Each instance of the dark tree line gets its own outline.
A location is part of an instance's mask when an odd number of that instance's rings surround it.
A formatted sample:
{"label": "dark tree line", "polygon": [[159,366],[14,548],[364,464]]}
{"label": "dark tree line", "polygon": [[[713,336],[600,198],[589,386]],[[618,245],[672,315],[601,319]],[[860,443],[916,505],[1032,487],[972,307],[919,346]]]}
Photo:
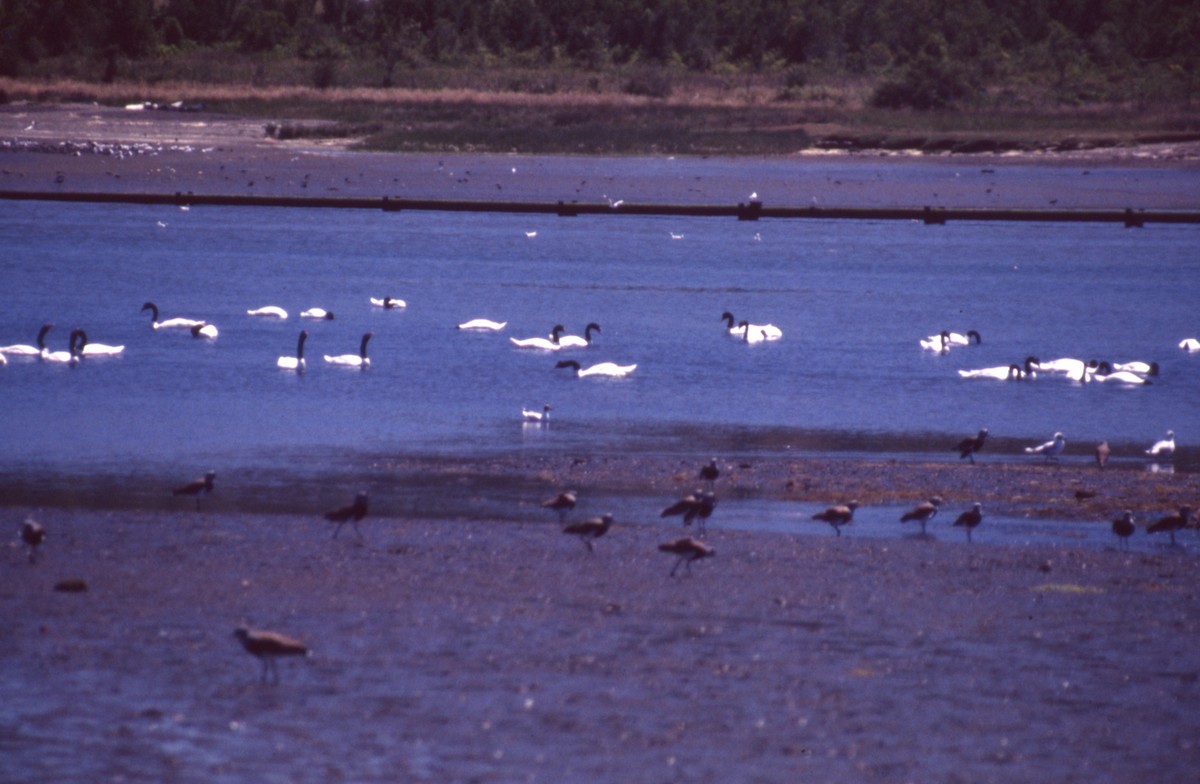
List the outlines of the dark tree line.
{"label": "dark tree line", "polygon": [[939,106],[963,100],[982,87],[1031,76],[1062,83],[1079,73],[1101,74],[1112,80],[1143,72],[1170,73],[1190,84],[1200,64],[1200,3],[1171,0],[493,0],[0,0],[0,74],[17,75],[32,64],[67,56],[131,60],[198,47],[230,47],[245,52],[285,51],[300,57],[373,57],[384,64],[385,82],[399,65],[423,63],[472,64],[481,53],[505,60],[596,69],[638,63],[660,64],[702,72],[719,67],[756,70],[813,68],[884,77],[875,100],[884,105]]}

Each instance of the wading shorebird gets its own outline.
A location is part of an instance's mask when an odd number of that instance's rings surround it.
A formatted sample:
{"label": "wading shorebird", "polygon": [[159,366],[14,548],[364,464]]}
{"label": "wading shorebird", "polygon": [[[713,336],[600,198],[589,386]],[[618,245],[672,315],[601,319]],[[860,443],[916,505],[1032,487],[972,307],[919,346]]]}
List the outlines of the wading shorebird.
{"label": "wading shorebird", "polygon": [[974,503],[972,509],[961,513],[952,525],[956,527],[965,527],[968,542],[972,542],[972,530],[982,522],[982,507],[981,503]]}
{"label": "wading shorebird", "polygon": [[598,518],[591,518],[582,522],[568,525],[562,529],[563,533],[579,536],[589,551],[594,553],[593,541],[607,534],[613,522],[613,514],[606,514]]}
{"label": "wading shorebird", "polygon": [[988,428],[983,428],[974,436],[963,439],[953,448],[960,453],[960,459],[967,458],[971,464],[975,463],[973,455],[982,449],[988,434]]}
{"label": "wading shorebird", "polygon": [[1136,527],[1132,511],[1127,509],[1120,518],[1115,519],[1112,523],[1112,531],[1117,537],[1122,547],[1128,548],[1128,539],[1135,533]]}
{"label": "wading shorebird", "polygon": [[1191,505],[1184,505],[1179,507],[1178,513],[1164,517],[1147,527],[1147,532],[1152,534],[1165,531],[1169,533],[1172,546],[1176,544],[1175,532],[1190,526]]}
{"label": "wading shorebird", "polygon": [[368,492],[362,491],[357,494],[354,500],[350,505],[325,513],[325,519],[337,524],[332,538],[337,538],[343,525],[348,522],[352,524],[357,534],[361,540],[362,536],[357,523],[367,516],[368,508]]}
{"label": "wading shorebird", "polygon": [[282,656],[311,656],[311,652],[307,646],[299,641],[276,632],[263,630],[253,630],[243,625],[235,629],[234,634],[247,652],[256,657],[262,662],[262,670],[260,682],[267,682],[269,673],[274,675],[274,682],[279,683],[279,676],[275,660]]}
{"label": "wading shorebird", "polygon": [[813,515],[812,519],[826,522],[832,526],[839,537],[841,536],[840,527],[852,522],[853,514],[859,505],[859,501],[852,501],[846,504],[831,506],[821,512]]}
{"label": "wading shorebird", "polygon": [[714,493],[698,489],[694,493],[689,494],[678,501],[662,510],[660,517],[665,517],[678,515],[682,516],[684,526],[690,526],[694,521],[699,520],[698,533],[702,537],[706,535],[706,522],[714,510],[717,500]]}
{"label": "wading shorebird", "polygon": [[564,524],[567,513],[571,511],[575,507],[577,500],[577,495],[575,490],[571,490],[562,492],[551,498],[547,499],[542,502],[542,507],[557,512],[560,525]]}
{"label": "wading shorebird", "polygon": [[685,570],[689,575],[692,562],[715,555],[715,549],[703,542],[692,537],[685,537],[659,545],[658,550],[676,555],[677,559],[669,574],[672,578],[681,564],[686,564]]}
{"label": "wading shorebird", "polygon": [[37,559],[37,549],[44,541],[46,534],[44,526],[38,523],[31,518],[27,518],[23,523],[20,532],[22,540],[28,548],[28,559],[31,564],[35,563]]}
{"label": "wading shorebird", "polygon": [[200,507],[200,497],[211,493],[214,488],[215,471],[208,471],[204,476],[188,483],[177,487],[172,490],[173,496],[191,496],[195,497],[197,511]]}
{"label": "wading shorebird", "polygon": [[919,504],[900,518],[901,522],[917,521],[920,523],[922,536],[926,535],[926,524],[937,515],[938,509],[943,499],[939,496],[933,496],[929,500]]}

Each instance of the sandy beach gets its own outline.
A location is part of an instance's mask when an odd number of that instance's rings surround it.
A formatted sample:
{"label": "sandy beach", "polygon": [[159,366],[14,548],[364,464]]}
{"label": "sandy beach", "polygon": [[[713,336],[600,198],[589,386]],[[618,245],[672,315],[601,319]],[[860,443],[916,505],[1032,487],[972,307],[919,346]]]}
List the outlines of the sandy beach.
{"label": "sandy beach", "polygon": [[[668,576],[676,561],[657,546],[694,531],[655,517],[658,506],[692,489],[702,454],[574,455],[447,461],[398,458],[372,478],[372,514],[334,539],[317,501],[299,490],[289,505],[273,506],[227,479],[198,508],[169,497],[147,503],[162,477],[125,498],[101,487],[13,482],[0,486],[0,511],[12,533],[0,554],[0,611],[5,619],[0,672],[0,753],[6,782],[315,781],[1058,782],[1197,781],[1200,768],[1200,609],[1195,530],[1147,551],[1011,544],[998,537],[968,544],[946,515],[925,538],[810,535],[723,530],[718,509],[706,540],[716,554]],[[177,114],[11,105],[0,107],[0,139],[29,142],[0,153],[0,189],[207,191],[219,187],[372,194],[391,179],[424,196],[466,198],[495,191],[493,176],[446,175],[459,157],[358,155],[265,140],[257,122]],[[716,491],[723,500],[771,500],[809,511],[854,497],[866,505],[909,505],[938,492],[955,511],[981,501],[989,513],[1109,525],[1115,508],[1132,508],[1142,524],[1200,499],[1198,474],[1152,472],[1126,454],[1101,472],[1082,451],[1056,465],[1031,464],[1000,451],[965,465],[948,446],[946,455],[912,460],[763,457],[724,460]],[[645,518],[617,521],[591,553],[539,506],[546,493],[567,487],[591,494],[646,499]],[[260,667],[232,635],[240,623],[293,636],[311,647],[312,657],[281,660],[278,684],[260,682]],[[461,506],[412,511],[394,500],[419,487],[460,489]],[[521,489],[512,513],[483,511],[471,501],[502,482]],[[28,516],[46,525],[47,538],[33,564],[15,532]],[[1055,195],[1066,208],[1119,197],[1092,193],[1078,176]],[[105,149],[46,151],[66,140],[97,145],[153,145],[121,155]],[[1121,166],[1196,165],[1149,153],[1109,162]],[[1145,208],[1195,209],[1195,197],[1165,194]],[[1042,206],[1048,194],[1013,192],[1008,206]],[[967,186],[947,198],[977,205]],[[59,591],[65,581],[81,581],[86,591]]]}

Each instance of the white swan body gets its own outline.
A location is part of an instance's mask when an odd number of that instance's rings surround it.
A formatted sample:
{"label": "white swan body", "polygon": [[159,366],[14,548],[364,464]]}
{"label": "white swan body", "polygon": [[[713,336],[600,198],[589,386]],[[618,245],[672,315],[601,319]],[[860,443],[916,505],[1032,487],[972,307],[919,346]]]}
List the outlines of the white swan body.
{"label": "white swan body", "polygon": [[1175,445],[1174,432],[1169,430],[1164,439],[1158,441],[1145,451],[1146,455],[1159,458],[1168,459],[1172,458],[1175,450]]}
{"label": "white swan body", "polygon": [[1036,361],[1038,370],[1050,373],[1066,375],[1075,380],[1086,381],[1088,376],[1094,373],[1100,364],[1094,360],[1086,361],[1070,358],[1061,358],[1044,362],[1040,360]]}
{"label": "white swan body", "polygon": [[331,320],[335,317],[333,313],[322,308],[315,307],[304,310],[300,314],[300,318],[306,318],[322,320]]}
{"label": "white swan body", "polygon": [[555,368],[569,367],[573,368],[577,377],[582,378],[592,376],[602,376],[618,378],[629,376],[636,368],[637,364],[625,365],[620,365],[610,362],[603,362],[583,369],[576,360],[562,360],[556,364]]}
{"label": "white swan body", "polygon": [[972,344],[972,337],[977,345],[982,343],[980,334],[975,330],[970,330],[965,334],[950,332],[947,333],[947,342],[951,345],[959,345],[963,346]]}
{"label": "white swan body", "polygon": [[586,347],[590,345],[593,331],[600,332],[600,324],[593,322],[586,325],[585,336],[569,335],[563,335],[558,338],[559,345],[564,348],[573,347]]}
{"label": "white swan body", "polygon": [[191,327],[191,333],[194,338],[216,339],[219,334],[218,328],[212,324],[204,323]]}
{"label": "white swan body", "polygon": [[124,351],[125,345],[115,346],[111,345],[90,343],[84,330],[77,328],[72,331],[72,343],[78,340],[77,350],[80,356],[111,356],[120,354]]}
{"label": "white swan body", "polygon": [[557,351],[561,347],[559,344],[559,335],[564,329],[562,325],[555,325],[555,326],[549,338],[537,337],[523,339],[509,338],[513,345],[519,348],[531,348],[535,349]]}
{"label": "white swan body", "polygon": [[331,364],[364,368],[370,366],[370,360],[367,354],[367,344],[373,335],[373,332],[367,332],[362,336],[359,354],[349,354],[333,356],[327,355],[324,356],[324,362]]}
{"label": "white swan body", "polygon": [[464,330],[497,331],[502,330],[507,324],[507,322],[498,322],[483,318],[476,318],[457,325],[457,329]]}
{"label": "white swan body", "polygon": [[288,319],[288,314],[286,310],[277,306],[266,306],[246,311],[247,315],[253,316],[272,317],[284,320]]}
{"label": "white swan body", "polygon": [[943,354],[949,350],[948,332],[943,332],[938,335],[934,335],[919,341],[920,346],[922,350],[935,351]]}
{"label": "white swan body", "polygon": [[1115,383],[1133,386],[1148,385],[1151,383],[1149,379],[1132,372],[1126,371],[1102,372],[1102,370],[1097,370],[1089,376],[1088,380],[1092,382],[1105,383]]}
{"label": "white swan body", "polygon": [[370,298],[370,303],[372,306],[379,307],[386,309],[403,309],[407,306],[404,300],[388,296],[381,298]]}
{"label": "white swan body", "polygon": [[750,332],[758,333],[760,339],[751,339],[750,342],[759,342],[763,340],[779,340],[782,336],[782,330],[771,324],[759,325],[750,323],[744,320],[735,326],[733,315],[727,311],[721,315],[721,320],[725,321],[730,335],[736,337],[745,337]]}
{"label": "white swan body", "polygon": [[958,370],[958,375],[963,378],[986,378],[1000,380],[1023,380],[1036,378],[1036,373],[1028,369],[1023,369],[1015,363],[1005,366],[1000,366],[971,370]]}
{"label": "white swan body", "polygon": [[1130,372],[1145,376],[1157,376],[1159,373],[1159,366],[1157,362],[1132,361],[1123,363],[1111,363],[1112,370]]}
{"label": "white swan body", "polygon": [[1200,339],[1194,338],[1186,338],[1178,344],[1179,348],[1189,352],[1200,352]]}
{"label": "white swan body", "polygon": [[[7,346],[0,347],[0,356],[6,355],[23,356],[40,356],[41,350],[36,346],[25,344],[15,344]],[[44,325],[40,333],[40,337],[44,337],[45,332],[50,328]]]}
{"label": "white swan body", "polygon": [[152,302],[145,302],[141,309],[143,311],[150,310],[152,314],[152,320],[151,325],[154,330],[165,329],[189,329],[194,326],[203,325],[205,321],[185,318],[174,318],[159,322],[159,308]]}
{"label": "white swan body", "polygon": [[52,351],[46,347],[44,341],[46,333],[54,327],[54,323],[47,323],[40,329],[37,341],[40,359],[45,362],[60,364],[76,364],[80,361],[77,352],[77,336],[72,332],[69,351]]}
{"label": "white swan body", "polygon": [[305,361],[303,355],[303,350],[308,334],[307,330],[302,330],[299,335],[296,354],[295,356],[280,356],[277,360],[277,367],[281,369],[299,371],[305,369]]}
{"label": "white swan body", "polygon": [[1024,450],[1026,454],[1042,455],[1047,460],[1057,460],[1058,456],[1062,453],[1065,447],[1065,440],[1064,435],[1060,432],[1056,432],[1052,440],[1035,447],[1026,447]]}

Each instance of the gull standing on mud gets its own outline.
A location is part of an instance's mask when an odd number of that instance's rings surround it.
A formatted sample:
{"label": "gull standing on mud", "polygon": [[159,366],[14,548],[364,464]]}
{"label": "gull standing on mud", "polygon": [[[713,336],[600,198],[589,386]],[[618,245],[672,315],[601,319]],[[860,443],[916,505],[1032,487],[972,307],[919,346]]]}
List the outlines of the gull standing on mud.
{"label": "gull standing on mud", "polygon": [[1151,457],[1166,460],[1172,459],[1175,449],[1175,435],[1173,430],[1168,430],[1164,439],[1158,441],[1152,445],[1149,449],[1145,450],[1145,454]]}
{"label": "gull standing on mud", "polygon": [[1051,440],[1035,447],[1025,447],[1024,452],[1031,455],[1042,455],[1045,461],[1058,460],[1058,456],[1064,451],[1065,445],[1065,439],[1063,433],[1057,431]]}

